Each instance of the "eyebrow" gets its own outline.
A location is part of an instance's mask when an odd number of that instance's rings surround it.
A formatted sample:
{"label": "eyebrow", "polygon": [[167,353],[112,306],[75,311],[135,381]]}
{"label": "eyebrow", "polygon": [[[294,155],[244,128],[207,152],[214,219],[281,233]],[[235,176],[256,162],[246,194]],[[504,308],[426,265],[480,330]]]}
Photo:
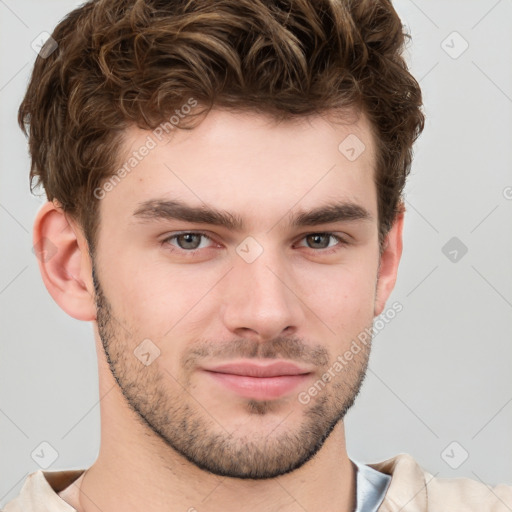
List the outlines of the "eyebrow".
{"label": "eyebrow", "polygon": [[[142,221],[163,220],[178,220],[193,223],[201,223],[224,227],[230,230],[239,232],[244,230],[244,221],[239,215],[206,206],[192,206],[178,200],[164,199],[153,199],[139,203],[137,208],[133,213],[133,217]],[[315,208],[311,210],[300,210],[294,213],[288,212],[289,227],[314,226],[322,224],[346,221],[369,221],[373,220],[369,211],[360,205],[352,202],[333,202]]]}

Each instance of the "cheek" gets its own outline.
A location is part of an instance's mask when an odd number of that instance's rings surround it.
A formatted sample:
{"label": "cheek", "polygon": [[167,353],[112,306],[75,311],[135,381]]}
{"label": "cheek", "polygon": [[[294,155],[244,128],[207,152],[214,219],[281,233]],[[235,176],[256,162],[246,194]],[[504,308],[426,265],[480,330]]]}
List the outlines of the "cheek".
{"label": "cheek", "polygon": [[366,282],[356,279],[340,279],[338,282],[333,279],[324,297],[317,299],[322,301],[321,309],[324,313],[325,322],[329,325],[333,325],[332,330],[343,337],[347,334],[353,334],[365,328],[372,319],[373,315],[375,292],[375,283]]}
{"label": "cheek", "polygon": [[193,265],[181,266],[164,264],[160,261],[152,262],[145,261],[131,262],[127,257],[110,276],[110,288],[115,291],[111,295],[118,312],[132,332],[143,338],[147,337],[162,345],[164,349],[178,350],[179,339],[203,335],[201,329],[208,320],[207,316],[215,313],[214,308],[220,301],[216,300],[216,283],[225,271],[219,272],[209,269],[201,270]]}
{"label": "cheek", "polygon": [[338,334],[356,329],[364,328],[373,317],[376,284],[377,266],[373,260],[361,258],[357,260],[338,265],[315,266],[301,269],[301,272],[295,275],[301,291],[298,295],[311,310],[315,312],[332,330]]}
{"label": "cheek", "polygon": [[164,329],[168,330],[172,325],[172,313],[175,309],[173,296],[178,295],[178,291],[172,286],[172,282],[162,278],[161,272],[152,264],[148,262],[138,261],[128,254],[124,254],[121,258],[104,264],[101,273],[101,282],[107,297],[111,302],[114,312],[130,331],[132,337],[147,337],[159,335]]}

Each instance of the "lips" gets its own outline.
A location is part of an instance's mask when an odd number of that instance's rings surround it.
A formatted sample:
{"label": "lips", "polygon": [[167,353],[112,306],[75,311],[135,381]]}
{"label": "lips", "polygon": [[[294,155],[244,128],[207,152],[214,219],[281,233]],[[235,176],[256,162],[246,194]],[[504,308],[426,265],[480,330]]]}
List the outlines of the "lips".
{"label": "lips", "polygon": [[298,375],[310,373],[309,369],[303,369],[296,365],[289,362],[279,361],[268,364],[260,364],[240,362],[238,363],[230,363],[208,368],[205,370],[220,373],[244,376],[265,378],[266,377],[273,377],[289,375]]}
{"label": "lips", "polygon": [[264,400],[274,399],[290,393],[294,388],[308,379],[311,372],[308,368],[302,368],[296,364],[284,361],[278,361],[267,364],[258,364],[251,362],[236,362],[204,368],[205,372],[217,382],[232,391],[243,397]]}

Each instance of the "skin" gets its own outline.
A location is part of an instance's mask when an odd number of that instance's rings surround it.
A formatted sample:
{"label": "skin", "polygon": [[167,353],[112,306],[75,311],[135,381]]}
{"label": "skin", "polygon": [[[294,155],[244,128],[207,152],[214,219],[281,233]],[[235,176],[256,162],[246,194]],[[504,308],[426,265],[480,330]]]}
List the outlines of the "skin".
{"label": "skin", "polygon": [[[100,228],[94,262],[89,256],[87,242],[78,224],[50,201],[39,210],[34,226],[34,242],[46,236],[59,250],[47,261],[39,260],[42,277],[53,299],[73,318],[93,322],[99,369],[101,421],[101,447],[95,464],[59,496],[79,511],[233,511],[352,510],[355,505],[355,471],[346,451],[343,417],[359,391],[370,354],[367,346],[306,405],[297,399],[300,392],[309,389],[383,309],[395,283],[402,247],[403,214],[398,215],[379,254],[377,196],[374,180],[375,146],[366,117],[342,124],[317,116],[277,124],[264,115],[215,110],[191,131],[178,130],[159,144],[100,201]],[[268,362],[278,359],[293,362],[310,372],[302,384],[282,396],[267,400],[248,399],[218,383],[203,368],[236,360]],[[210,224],[168,219],[140,219],[132,215],[142,202],[154,199],[178,199],[194,207],[204,205],[237,215],[246,223],[240,232]],[[336,201],[355,204],[367,211],[368,218],[294,227],[288,224],[290,217]],[[337,148],[350,133],[358,136],[367,148],[355,161],[349,161]],[[144,144],[149,132],[129,127],[125,135],[126,156]],[[133,353],[148,338],[161,354],[146,367]],[[249,264],[236,249],[242,247],[263,251]],[[168,237],[199,230],[211,237]],[[342,237],[346,245],[327,235],[318,239],[307,235],[329,232]],[[258,245],[244,245],[250,235]],[[199,246],[192,257],[186,249]]]}

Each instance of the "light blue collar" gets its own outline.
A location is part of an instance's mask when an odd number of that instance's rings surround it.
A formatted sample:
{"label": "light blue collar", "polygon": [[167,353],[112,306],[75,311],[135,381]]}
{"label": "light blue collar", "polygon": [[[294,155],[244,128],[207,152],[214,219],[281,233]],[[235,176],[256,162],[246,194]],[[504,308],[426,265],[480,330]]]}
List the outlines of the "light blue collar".
{"label": "light blue collar", "polygon": [[383,500],[391,481],[391,477],[357,461],[351,459],[357,469],[356,487],[357,499],[355,512],[377,512]]}

